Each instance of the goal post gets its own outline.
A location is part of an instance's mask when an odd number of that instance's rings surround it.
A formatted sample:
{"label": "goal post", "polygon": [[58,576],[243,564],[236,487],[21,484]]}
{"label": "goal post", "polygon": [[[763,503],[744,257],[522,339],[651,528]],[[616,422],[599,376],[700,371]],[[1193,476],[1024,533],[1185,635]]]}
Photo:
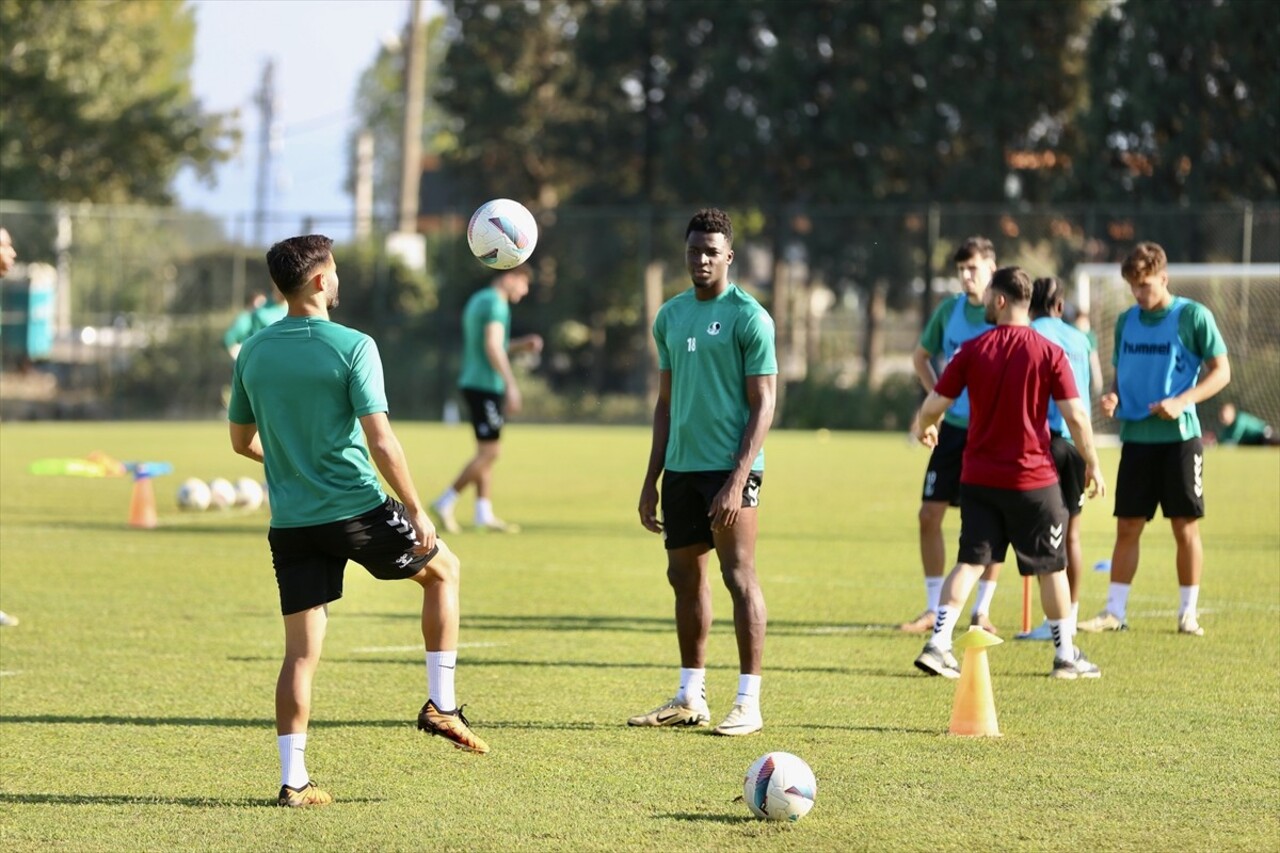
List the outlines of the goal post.
{"label": "goal post", "polygon": [[[1212,313],[1226,343],[1232,370],[1232,381],[1224,391],[1197,407],[1204,433],[1212,433],[1217,426],[1217,414],[1223,403],[1230,402],[1280,428],[1280,264],[1231,264],[1201,263],[1168,265],[1170,292],[1203,303]],[[1119,315],[1134,304],[1130,290],[1120,273],[1120,262],[1104,264],[1083,264],[1076,267],[1073,275],[1075,304],[1089,319],[1097,338],[1105,388],[1109,388],[1114,376],[1112,361],[1115,323]],[[1102,417],[1096,402],[1093,408],[1095,431],[1110,433],[1118,432],[1117,422]]]}

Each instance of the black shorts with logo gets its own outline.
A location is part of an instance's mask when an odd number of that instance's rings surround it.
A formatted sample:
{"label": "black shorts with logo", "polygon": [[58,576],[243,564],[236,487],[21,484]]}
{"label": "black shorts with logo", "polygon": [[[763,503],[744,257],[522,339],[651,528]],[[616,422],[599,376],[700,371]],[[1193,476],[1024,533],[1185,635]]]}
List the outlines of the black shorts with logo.
{"label": "black shorts with logo", "polygon": [[470,411],[470,418],[476,441],[495,441],[499,439],[505,422],[504,415],[504,395],[470,388],[462,388],[461,391]]}
{"label": "black shorts with logo", "polygon": [[1203,495],[1203,447],[1200,437],[1179,442],[1151,444],[1123,443],[1116,483],[1115,517],[1152,519],[1159,504],[1165,518],[1200,518],[1205,515]]}
{"label": "black shorts with logo", "polygon": [[922,493],[922,501],[944,502],[954,506],[960,506],[960,480],[963,455],[967,440],[967,429],[957,427],[944,421],[939,425],[938,442],[932,451],[926,472]]}
{"label": "black shorts with logo", "polygon": [[438,546],[425,554],[414,553],[418,543],[415,532],[407,519],[404,506],[389,496],[384,503],[354,518],[326,524],[291,528],[271,528],[268,537],[279,591],[282,613],[288,616],[342,598],[344,571],[348,560],[356,561],[379,580],[398,580],[412,577],[438,553]]}
{"label": "black shorts with logo", "polygon": [[[663,475],[661,494],[664,542],[667,551],[699,544],[715,547],[709,512],[712,502],[731,475],[732,471],[690,472],[665,471]],[[742,496],[742,509],[758,507],[763,474],[754,471],[749,474]]]}
{"label": "black shorts with logo", "polygon": [[964,484],[961,488],[961,527],[958,560],[975,566],[1004,562],[1008,547],[1012,544],[1021,576],[1048,574],[1066,567],[1065,537],[1068,514],[1058,485],[1025,491]]}
{"label": "black shorts with logo", "polygon": [[1057,433],[1051,437],[1050,451],[1059,477],[1059,485],[1069,516],[1074,517],[1081,513],[1085,502],[1085,461],[1074,444]]}

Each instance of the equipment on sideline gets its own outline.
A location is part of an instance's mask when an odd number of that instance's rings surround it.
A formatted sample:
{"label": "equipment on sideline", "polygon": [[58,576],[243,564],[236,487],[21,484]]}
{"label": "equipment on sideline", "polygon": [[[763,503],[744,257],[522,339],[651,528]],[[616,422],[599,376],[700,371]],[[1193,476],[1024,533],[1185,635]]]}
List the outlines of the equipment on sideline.
{"label": "equipment on sideline", "polygon": [[1000,737],[996,715],[987,653],[987,648],[1002,643],[1001,639],[977,627],[970,627],[968,631],[954,641],[953,649],[965,651],[954,700],[949,732],[954,735]]}

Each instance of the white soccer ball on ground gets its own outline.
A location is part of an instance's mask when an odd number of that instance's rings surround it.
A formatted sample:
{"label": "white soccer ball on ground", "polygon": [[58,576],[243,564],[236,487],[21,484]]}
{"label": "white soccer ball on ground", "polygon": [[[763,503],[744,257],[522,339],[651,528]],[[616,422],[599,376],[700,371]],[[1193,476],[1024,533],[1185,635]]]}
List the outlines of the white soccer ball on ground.
{"label": "white soccer ball on ground", "polygon": [[204,481],[197,478],[188,478],[181,483],[176,495],[177,504],[182,510],[193,511],[202,511],[208,509],[211,499],[211,492],[209,486]]}
{"label": "white soccer ball on ground", "polygon": [[479,207],[472,216],[468,225],[467,238],[470,249],[477,258],[488,267],[498,270],[511,269],[525,262],[533,252],[538,240],[538,228],[532,213],[520,203],[509,199],[501,198],[489,201]]}
{"label": "white soccer ball on ground", "polygon": [[237,498],[235,486],[225,478],[215,478],[208,483],[211,496],[210,505],[218,509],[225,509],[235,505]]}
{"label": "white soccer ball on ground", "polygon": [[264,497],[263,487],[257,480],[247,477],[241,477],[235,482],[236,498],[236,505],[251,510],[256,510],[262,505]]}
{"label": "white soccer ball on ground", "polygon": [[797,821],[812,809],[816,796],[816,780],[812,771],[805,761],[792,754],[784,752],[770,752],[757,759],[749,768],[744,779],[744,798],[751,812],[757,817],[772,820]]}

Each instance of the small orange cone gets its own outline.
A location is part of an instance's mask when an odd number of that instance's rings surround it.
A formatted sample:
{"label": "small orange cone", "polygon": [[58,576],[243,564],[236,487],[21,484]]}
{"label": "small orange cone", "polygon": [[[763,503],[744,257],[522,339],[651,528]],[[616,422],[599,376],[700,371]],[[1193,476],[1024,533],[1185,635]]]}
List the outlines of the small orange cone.
{"label": "small orange cone", "polygon": [[158,523],[154,492],[150,476],[141,476],[134,479],[133,489],[130,502],[129,525],[134,528],[151,529],[156,528]]}
{"label": "small orange cone", "polygon": [[988,647],[1000,644],[1002,640],[977,626],[973,626],[954,642],[954,649],[964,649],[964,658],[961,668],[961,675],[957,685],[949,731],[952,735],[999,737],[987,652]]}

